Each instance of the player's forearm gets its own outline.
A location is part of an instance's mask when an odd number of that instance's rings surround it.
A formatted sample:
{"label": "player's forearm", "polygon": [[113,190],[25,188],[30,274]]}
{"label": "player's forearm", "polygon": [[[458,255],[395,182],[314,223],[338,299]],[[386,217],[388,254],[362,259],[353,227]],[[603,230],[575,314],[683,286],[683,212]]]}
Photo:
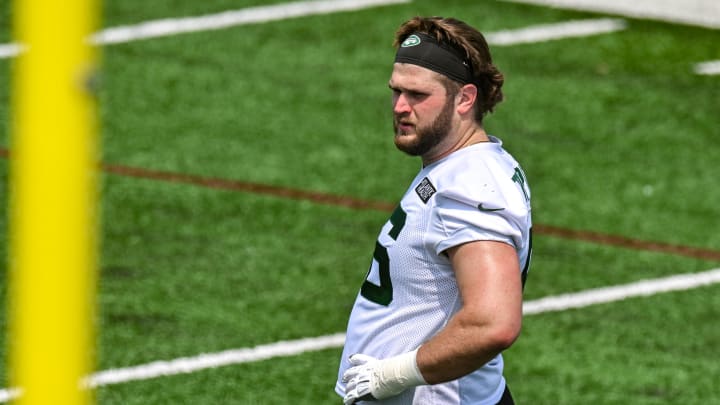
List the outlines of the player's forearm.
{"label": "player's forearm", "polygon": [[466,322],[459,313],[447,326],[444,330],[419,348],[416,361],[423,378],[430,384],[435,384],[453,380],[466,375],[476,370],[494,358],[503,350],[510,347],[520,333],[520,321],[511,321],[486,324],[481,324]]}

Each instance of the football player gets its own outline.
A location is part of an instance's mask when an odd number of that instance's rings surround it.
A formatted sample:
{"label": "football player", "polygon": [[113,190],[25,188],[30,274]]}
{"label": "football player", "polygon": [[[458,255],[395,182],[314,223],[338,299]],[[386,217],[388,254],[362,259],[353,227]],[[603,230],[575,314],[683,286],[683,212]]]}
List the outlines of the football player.
{"label": "football player", "polygon": [[399,150],[422,159],[422,167],[378,236],[371,264],[350,315],[336,389],[346,405],[370,401],[374,404],[475,405],[513,404],[513,400],[504,377],[502,351],[512,345],[520,333],[522,314],[522,291],[531,255],[531,212],[529,187],[519,163],[504,149],[501,140],[485,132],[482,119],[502,100],[503,75],[493,63],[487,42],[479,31],[456,18],[415,18],[401,25],[395,36],[396,56],[388,85],[392,93],[395,145]]}

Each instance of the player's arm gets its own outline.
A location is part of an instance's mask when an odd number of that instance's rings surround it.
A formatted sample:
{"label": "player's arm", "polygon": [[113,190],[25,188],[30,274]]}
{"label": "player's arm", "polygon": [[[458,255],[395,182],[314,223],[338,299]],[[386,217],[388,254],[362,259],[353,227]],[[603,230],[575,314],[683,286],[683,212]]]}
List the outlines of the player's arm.
{"label": "player's arm", "polygon": [[447,253],[454,269],[462,301],[462,307],[439,333],[419,348],[416,359],[417,365],[425,381],[430,384],[445,382],[461,377],[479,368],[513,343],[520,333],[522,317],[522,289],[519,265],[516,250],[508,244],[494,241],[475,241],[448,249]]}
{"label": "player's arm", "polygon": [[446,250],[455,272],[463,306],[451,319],[445,328],[417,350],[382,360],[359,354],[351,356],[350,361],[353,366],[343,376],[346,386],[345,404],[353,404],[358,400],[387,398],[413,386],[439,383],[459,378],[481,367],[514,342],[520,332],[522,315],[522,290],[520,272],[516,250],[511,246],[502,242],[484,241],[475,241]]}

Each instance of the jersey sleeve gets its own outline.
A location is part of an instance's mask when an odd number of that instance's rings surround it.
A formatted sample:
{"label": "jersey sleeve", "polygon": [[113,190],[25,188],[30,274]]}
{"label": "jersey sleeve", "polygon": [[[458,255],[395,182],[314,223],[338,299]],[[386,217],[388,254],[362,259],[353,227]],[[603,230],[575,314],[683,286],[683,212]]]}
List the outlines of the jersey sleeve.
{"label": "jersey sleeve", "polygon": [[475,179],[471,181],[461,178],[438,191],[435,197],[435,205],[430,226],[434,251],[439,254],[450,248],[464,243],[483,240],[504,242],[519,250],[524,247],[523,229],[528,213],[526,205],[517,188],[510,179],[499,176],[495,178]]}

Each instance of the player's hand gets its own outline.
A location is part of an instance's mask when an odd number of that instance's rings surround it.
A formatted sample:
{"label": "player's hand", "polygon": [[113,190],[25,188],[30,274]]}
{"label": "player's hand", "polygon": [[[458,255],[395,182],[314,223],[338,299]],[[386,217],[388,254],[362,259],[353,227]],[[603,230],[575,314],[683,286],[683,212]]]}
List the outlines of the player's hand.
{"label": "player's hand", "polygon": [[354,367],[349,368],[343,375],[343,380],[346,384],[346,394],[344,398],[344,405],[351,405],[360,400],[375,400],[371,393],[370,382],[375,363],[379,362],[376,358],[362,354],[355,354],[349,357],[350,364]]}
{"label": "player's hand", "polygon": [[361,400],[367,400],[384,399],[398,394],[408,388],[423,384],[427,384],[423,378],[417,366],[416,359],[417,350],[389,358],[380,360],[364,354],[353,354],[349,359],[351,366],[343,375],[343,380],[346,384],[346,394],[344,398],[344,405],[350,405]]}

